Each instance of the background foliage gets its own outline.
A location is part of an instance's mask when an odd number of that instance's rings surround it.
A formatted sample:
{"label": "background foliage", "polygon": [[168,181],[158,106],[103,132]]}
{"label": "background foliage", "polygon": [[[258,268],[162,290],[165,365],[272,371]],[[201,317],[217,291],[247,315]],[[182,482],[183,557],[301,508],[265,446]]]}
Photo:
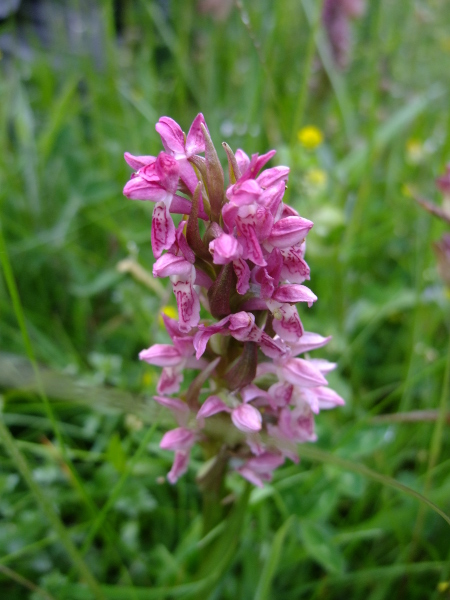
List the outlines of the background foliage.
{"label": "background foliage", "polygon": [[[439,202],[433,181],[450,159],[449,71],[450,63],[450,15],[446,0],[367,1],[366,12],[353,27],[352,63],[344,73],[334,69],[318,19],[319,3],[305,0],[235,2],[223,21],[199,12],[195,0],[164,2],[99,0],[95,2],[45,3],[37,23],[12,15],[0,24],[1,59],[0,104],[0,182],[2,278],[0,282],[0,382],[4,407],[0,431],[5,452],[0,455],[0,579],[4,598],[13,599],[164,598],[343,598],[375,600],[393,596],[414,599],[449,597],[449,523],[411,494],[419,491],[448,514],[450,510],[448,409],[450,366],[449,297],[437,273],[432,246],[444,226],[417,206],[411,196],[422,195]],[[292,167],[287,199],[306,217],[314,221],[307,253],[317,305],[301,314],[306,329],[333,336],[332,344],[319,354],[340,363],[330,385],[348,400],[345,408],[321,414],[317,421],[319,443],[301,448],[301,465],[286,464],[263,490],[252,489],[247,511],[236,499],[247,494],[242,480],[229,478],[230,515],[205,538],[202,534],[201,501],[192,470],[174,488],[163,481],[172,456],[158,448],[166,417],[151,404],[159,370],[137,362],[137,351],[166,338],[157,314],[173,300],[160,284],[150,289],[125,268],[137,263],[151,272],[150,205],[126,201],[120,193],[130,174],[122,153],[158,154],[161,142],[153,127],[160,115],[170,115],[186,130],[199,110],[204,113],[216,145],[223,140],[250,153],[278,149],[276,161]],[[325,143],[309,151],[298,141],[297,130],[311,124],[322,130]]]}

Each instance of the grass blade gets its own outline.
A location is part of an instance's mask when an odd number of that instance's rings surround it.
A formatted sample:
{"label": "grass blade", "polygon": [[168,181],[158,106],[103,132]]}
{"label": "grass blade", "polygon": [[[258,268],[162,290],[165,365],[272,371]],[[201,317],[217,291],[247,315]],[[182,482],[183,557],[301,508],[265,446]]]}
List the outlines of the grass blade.
{"label": "grass blade", "polygon": [[254,600],[268,600],[270,597],[270,593],[273,579],[282,554],[283,546],[286,535],[291,528],[295,520],[295,516],[292,514],[278,530],[275,535],[272,544],[270,552],[266,559],[265,563],[263,567],[261,577],[254,596]]}
{"label": "grass blade", "polygon": [[103,600],[104,596],[97,581],[93,576],[75,545],[73,543],[65,527],[55,512],[51,503],[34,480],[31,472],[26,460],[18,448],[10,432],[0,419],[0,438],[3,444],[21,475],[30,489],[43,512],[59,536],[60,540],[78,571],[80,575],[85,581],[97,599]]}

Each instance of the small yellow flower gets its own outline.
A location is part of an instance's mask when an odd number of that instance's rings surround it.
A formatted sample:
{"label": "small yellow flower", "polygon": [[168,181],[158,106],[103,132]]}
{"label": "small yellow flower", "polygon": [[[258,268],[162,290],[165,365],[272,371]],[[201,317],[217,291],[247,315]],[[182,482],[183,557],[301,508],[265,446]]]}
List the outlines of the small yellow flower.
{"label": "small yellow flower", "polygon": [[158,321],[160,326],[164,328],[164,322],[161,315],[163,313],[167,316],[174,319],[178,319],[178,315],[177,310],[173,307],[169,305],[162,308],[161,313],[159,316]]}
{"label": "small yellow flower", "polygon": [[327,184],[327,173],[323,170],[319,168],[311,168],[306,171],[303,181],[304,187],[307,194],[312,197],[316,197],[325,191]]}
{"label": "small yellow flower", "polygon": [[450,589],[450,582],[448,581],[441,581],[443,582],[439,582],[437,586],[437,589],[439,593],[443,593]]}
{"label": "small yellow flower", "polygon": [[403,183],[401,188],[401,192],[403,196],[409,198],[413,197],[413,190],[411,185],[407,183]]}
{"label": "small yellow flower", "polygon": [[308,150],[315,150],[323,141],[323,135],[322,131],[313,125],[309,125],[304,127],[298,131],[298,139],[301,145]]}
{"label": "small yellow flower", "polygon": [[425,151],[424,144],[420,140],[415,138],[412,138],[407,141],[406,145],[406,149],[407,159],[410,164],[417,164],[421,163],[425,156]]}
{"label": "small yellow flower", "polygon": [[306,184],[313,187],[322,189],[326,186],[327,182],[327,173],[319,168],[310,168],[306,173],[305,180]]}
{"label": "small yellow flower", "polygon": [[151,385],[153,381],[153,377],[151,373],[148,371],[147,371],[143,374],[142,381],[143,385],[145,386],[149,386]]}

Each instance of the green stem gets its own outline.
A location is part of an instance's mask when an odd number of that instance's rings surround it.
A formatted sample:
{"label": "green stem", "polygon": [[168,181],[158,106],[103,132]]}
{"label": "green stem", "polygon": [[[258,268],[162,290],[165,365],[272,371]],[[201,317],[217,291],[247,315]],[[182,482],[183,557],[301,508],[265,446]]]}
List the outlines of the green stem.
{"label": "green stem", "polygon": [[[208,598],[210,593],[214,590],[220,578],[226,573],[234,559],[239,545],[240,544],[244,521],[247,510],[251,489],[250,484],[247,484],[241,496],[236,502],[226,517],[222,522],[224,524],[223,533],[214,544],[209,545],[201,563],[201,567],[197,576],[196,580],[205,582],[202,588],[202,598]],[[199,598],[198,594],[188,596],[185,598]]]}
{"label": "green stem", "polygon": [[198,478],[199,487],[202,491],[203,501],[203,538],[221,522],[224,514],[224,507],[222,503],[224,496],[224,479],[228,457],[226,452],[223,448],[215,457],[207,471]]}

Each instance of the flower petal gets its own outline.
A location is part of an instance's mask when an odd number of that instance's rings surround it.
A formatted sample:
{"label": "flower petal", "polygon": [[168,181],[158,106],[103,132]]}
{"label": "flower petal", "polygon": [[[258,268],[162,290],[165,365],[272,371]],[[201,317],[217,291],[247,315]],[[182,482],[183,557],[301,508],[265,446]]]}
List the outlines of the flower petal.
{"label": "flower petal", "polygon": [[185,155],[185,148],[184,135],[182,129],[174,120],[169,117],[161,117],[155,127],[156,130],[160,135],[165,149],[171,153]]}
{"label": "flower petal", "polygon": [[213,260],[214,264],[224,265],[237,259],[241,256],[242,248],[235,237],[231,235],[223,233],[217,238],[211,241],[209,245],[209,250],[213,255]]}
{"label": "flower petal", "polygon": [[296,306],[286,303],[280,303],[271,299],[266,302],[274,317],[272,325],[275,332],[284,340],[288,342],[296,342],[303,333],[303,328]]}
{"label": "flower petal", "polygon": [[164,202],[168,203],[171,199],[172,195],[157,182],[150,182],[146,179],[138,175],[135,175],[127,182],[123,189],[123,193],[127,198],[137,200],[146,200],[156,202]]}
{"label": "flower petal", "polygon": [[252,432],[261,430],[262,426],[262,417],[260,412],[256,408],[249,404],[243,404],[232,410],[231,417],[234,424],[238,429],[244,432]]}
{"label": "flower petal", "polygon": [[220,397],[212,395],[208,397],[203,404],[198,412],[196,417],[197,419],[204,418],[211,416],[220,412],[231,412],[231,409],[222,401]]}
{"label": "flower petal", "polygon": [[290,171],[289,167],[283,166],[278,166],[271,168],[267,169],[258,176],[256,180],[259,185],[263,188],[268,188],[277,184],[281,181],[283,182],[287,181]]}
{"label": "flower petal", "polygon": [[200,153],[205,151],[205,141],[203,132],[201,128],[202,123],[207,129],[205,120],[203,114],[199,113],[194,120],[191,126],[187,135],[186,142],[186,155],[189,157],[195,154]]}
{"label": "flower petal", "polygon": [[[176,298],[178,308],[179,320],[179,327],[182,332],[188,332],[192,327],[196,327],[198,325],[200,318],[200,305],[199,298],[196,291],[195,291],[191,280],[178,276],[172,276],[171,278],[173,290]],[[193,266],[192,268],[195,278],[195,270]]]}
{"label": "flower petal", "polygon": [[167,476],[167,480],[172,484],[175,484],[180,477],[187,471],[189,462],[190,455],[189,451],[176,451],[174,461],[171,469]]}
{"label": "flower petal", "polygon": [[291,358],[281,366],[281,374],[285,380],[295,385],[299,385],[308,388],[325,385],[328,383],[319,370],[307,360],[298,358]]}
{"label": "flower petal", "polygon": [[240,258],[233,261],[233,268],[235,273],[237,277],[237,292],[241,295],[246,294],[249,289],[250,269],[246,261]]}
{"label": "flower petal", "polygon": [[157,258],[161,257],[163,250],[167,250],[171,247],[175,240],[175,226],[169,212],[168,208],[164,202],[158,202],[155,206],[152,219],[151,237],[152,249],[155,257]]}
{"label": "flower petal", "polygon": [[193,266],[182,256],[177,256],[170,253],[166,253],[159,258],[154,264],[153,269],[153,276],[160,278],[177,275],[187,278],[192,274]]}
{"label": "flower petal", "polygon": [[160,448],[168,450],[178,451],[179,450],[189,450],[194,443],[196,438],[196,434],[192,431],[184,427],[180,427],[169,431],[165,433],[160,443]]}
{"label": "flower petal", "polygon": [[157,386],[157,390],[158,394],[171,394],[178,393],[180,389],[181,384],[183,380],[183,370],[179,367],[166,367],[162,370]]}
{"label": "flower petal", "polygon": [[319,408],[323,410],[331,409],[340,406],[345,405],[345,401],[333,390],[327,387],[320,386],[311,390],[315,393],[318,398],[319,402]]}
{"label": "flower petal", "polygon": [[156,172],[159,178],[161,186],[169,192],[173,194],[176,192],[178,184],[179,174],[180,168],[177,160],[165,152],[161,152],[158,156],[155,164]]}
{"label": "flower petal", "polygon": [[267,241],[273,246],[280,248],[287,248],[295,245],[302,241],[314,224],[310,221],[301,217],[293,216],[288,216],[277,221],[274,225]]}
{"label": "flower petal", "polygon": [[303,244],[284,249],[281,250],[283,260],[283,264],[281,272],[281,278],[287,280],[291,283],[301,284],[306,279],[310,279],[310,269],[303,257],[304,253],[305,244]]}
{"label": "flower petal", "polygon": [[241,149],[237,149],[236,153],[235,154],[236,161],[241,172],[242,173],[243,173],[247,170],[250,163],[250,159],[248,155]]}
{"label": "flower petal", "polygon": [[291,346],[292,350],[292,354],[295,356],[299,354],[307,352],[324,346],[331,340],[331,336],[324,337],[316,333],[310,332],[304,332],[300,338],[295,344]]}
{"label": "flower petal", "polygon": [[302,285],[296,285],[288,284],[279,286],[273,293],[272,298],[277,301],[283,303],[290,303],[307,302],[309,307],[317,300],[317,296],[308,288]]}
{"label": "flower petal", "polygon": [[175,366],[179,364],[181,359],[182,358],[178,349],[173,346],[165,344],[155,344],[147,349],[143,350],[139,353],[139,359],[156,366],[166,367],[167,366]]}
{"label": "flower petal", "polygon": [[144,166],[154,163],[157,157],[144,155],[140,156],[136,156],[129,153],[125,151],[124,156],[125,160],[131,167],[137,171]]}
{"label": "flower petal", "polygon": [[163,396],[153,396],[154,400],[163,406],[171,410],[177,420],[178,424],[182,426],[187,424],[188,417],[190,412],[189,408],[186,403],[180,400],[175,398],[171,398]]}

